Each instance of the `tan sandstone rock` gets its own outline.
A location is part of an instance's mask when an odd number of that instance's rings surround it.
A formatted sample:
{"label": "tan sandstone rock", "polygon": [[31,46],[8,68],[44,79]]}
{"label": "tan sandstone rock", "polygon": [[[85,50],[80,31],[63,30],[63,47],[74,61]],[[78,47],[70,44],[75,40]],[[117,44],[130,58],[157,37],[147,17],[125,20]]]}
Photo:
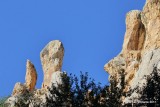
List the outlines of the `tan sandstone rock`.
{"label": "tan sandstone rock", "polygon": [[51,82],[52,75],[54,72],[61,71],[63,57],[64,55],[64,48],[62,43],[58,40],[54,40],[54,41],[49,42],[45,48],[41,51],[40,56],[43,69],[44,75],[44,80],[42,86],[42,88],[44,88],[48,86],[50,86]]}
{"label": "tan sandstone rock", "polygon": [[141,17],[142,21],[145,26],[146,32],[146,38],[144,46],[144,51],[148,51],[147,50],[152,48],[154,49],[155,48],[159,48],[160,46],[160,1],[158,0],[147,0],[142,12]]}
{"label": "tan sandstone rock", "polygon": [[15,84],[12,94],[12,96],[21,95],[19,94],[24,94],[27,90],[27,89],[25,85],[19,82]]}
{"label": "tan sandstone rock", "polygon": [[130,11],[126,16],[126,30],[127,28],[125,35],[123,48],[123,52],[133,50],[133,51],[140,50],[143,48],[144,41],[145,37],[145,29],[143,24],[141,20],[141,12],[138,10],[133,10],[135,11]]}
{"label": "tan sandstone rock", "polygon": [[141,51],[143,48],[144,43],[145,39],[145,29],[143,24],[141,20],[141,12],[138,10],[133,10],[135,11],[130,11],[126,16],[126,31],[124,41],[123,48],[120,54],[116,57],[107,63],[104,68],[110,75],[115,76],[116,76],[118,82],[119,73],[122,71],[125,71],[126,76],[125,80],[127,84],[128,85],[129,85],[131,80],[133,79],[134,75],[134,74],[137,70],[138,69],[141,57]]}
{"label": "tan sandstone rock", "polygon": [[159,52],[160,46],[160,0],[146,0],[146,3],[142,11],[136,10],[130,11],[126,16],[126,31],[124,39],[123,47],[121,53],[116,57],[110,61],[106,64],[105,64],[104,68],[110,75],[111,76],[115,76],[118,83],[120,81],[118,77],[119,76],[119,72],[124,71],[125,73],[125,82],[127,83],[125,87],[125,91],[129,91],[130,88],[133,89],[137,86],[141,87],[146,83],[146,79],[144,77],[145,75],[149,75],[153,72],[153,68],[157,66],[158,68],[158,64],[160,60],[160,50]]}
{"label": "tan sandstone rock", "polygon": [[25,84],[27,88],[27,89],[31,91],[35,89],[35,87],[37,80],[37,74],[36,70],[34,66],[31,62],[32,61],[27,60],[26,69],[26,75],[25,80]]}

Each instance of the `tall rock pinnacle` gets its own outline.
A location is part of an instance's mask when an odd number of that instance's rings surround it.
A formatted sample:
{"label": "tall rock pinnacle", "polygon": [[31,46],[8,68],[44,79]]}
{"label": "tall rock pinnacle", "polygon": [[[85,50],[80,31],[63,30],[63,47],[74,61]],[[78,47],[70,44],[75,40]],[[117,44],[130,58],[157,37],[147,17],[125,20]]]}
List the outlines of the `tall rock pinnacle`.
{"label": "tall rock pinnacle", "polygon": [[42,86],[42,88],[44,88],[50,85],[51,81],[52,75],[54,72],[61,71],[63,58],[64,54],[64,48],[62,42],[58,41],[60,40],[55,40],[50,42],[49,42],[41,52],[40,55],[42,65],[44,74],[44,80]]}
{"label": "tall rock pinnacle", "polygon": [[16,96],[17,95],[26,93],[28,91],[34,91],[37,80],[37,73],[35,68],[33,64],[28,60],[27,59],[26,68],[26,73],[25,80],[25,84],[23,84],[19,82],[15,84],[12,94],[12,96]]}
{"label": "tall rock pinnacle", "polygon": [[31,91],[35,89],[36,81],[37,83],[37,73],[35,68],[33,64],[28,60],[27,59],[26,69],[26,73],[25,82],[26,80],[25,84],[28,90],[29,89]]}

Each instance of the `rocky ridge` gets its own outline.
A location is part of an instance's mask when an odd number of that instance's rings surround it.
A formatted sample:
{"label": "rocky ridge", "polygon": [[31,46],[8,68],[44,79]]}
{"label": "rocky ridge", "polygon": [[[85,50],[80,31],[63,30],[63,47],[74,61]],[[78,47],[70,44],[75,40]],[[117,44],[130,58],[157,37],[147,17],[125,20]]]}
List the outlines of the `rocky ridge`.
{"label": "rocky ridge", "polygon": [[[146,84],[146,80],[145,76],[150,75],[153,71],[154,67],[159,68],[160,64],[160,0],[146,0],[146,3],[142,11],[138,10],[133,10],[126,14],[126,31],[122,50],[118,56],[117,56],[106,64],[105,63],[104,69],[110,74],[110,78],[112,76],[116,77],[116,81],[120,84],[120,79],[119,77],[121,72],[125,72],[125,83],[126,83],[124,91],[127,92],[137,87],[137,86],[142,88],[143,89],[144,88]],[[124,102],[128,102],[131,99],[141,97],[135,92],[130,96],[132,97],[126,97],[124,101]]]}

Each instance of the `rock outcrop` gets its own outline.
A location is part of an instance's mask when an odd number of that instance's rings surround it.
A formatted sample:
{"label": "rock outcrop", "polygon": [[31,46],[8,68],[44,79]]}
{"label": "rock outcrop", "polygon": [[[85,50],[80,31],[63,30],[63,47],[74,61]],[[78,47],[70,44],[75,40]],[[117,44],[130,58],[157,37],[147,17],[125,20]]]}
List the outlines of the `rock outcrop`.
{"label": "rock outcrop", "polygon": [[20,103],[20,102],[24,105],[20,105],[20,106],[29,107],[34,107],[38,106],[45,107],[49,107],[46,105],[48,105],[46,101],[47,100],[46,97],[53,98],[54,96],[49,93],[49,89],[47,88],[51,88],[54,85],[56,87],[63,84],[63,80],[62,77],[67,74],[63,72],[61,72],[63,56],[64,56],[64,48],[62,43],[58,40],[54,40],[54,41],[49,42],[41,52],[40,55],[42,65],[44,73],[44,80],[42,84],[42,88],[40,89],[35,89],[35,88],[37,81],[37,73],[35,68],[31,61],[27,60],[26,68],[26,72],[25,83],[23,84],[19,82],[15,84],[15,86],[13,90],[12,95],[11,97],[7,99],[6,103],[7,107],[13,107]]}
{"label": "rock outcrop", "polygon": [[28,91],[27,90],[27,89],[25,85],[19,82],[15,84],[12,94],[12,96],[21,95],[19,94],[23,94]]}
{"label": "rock outcrop", "polygon": [[23,94],[28,91],[32,91],[36,88],[35,87],[37,80],[37,73],[35,68],[33,64],[28,60],[27,59],[26,68],[26,72],[25,83],[23,84],[19,82],[15,84],[15,86],[13,90],[12,95],[13,96],[21,94]]}
{"label": "rock outcrop", "polygon": [[37,80],[37,73],[35,68],[33,64],[28,60],[27,61],[26,67],[26,71],[25,84],[26,86],[29,91],[33,91],[35,88],[35,87]]}
{"label": "rock outcrop", "polygon": [[[129,92],[127,91],[134,90],[138,85],[142,90],[146,87],[147,79],[144,77],[151,74],[154,70],[156,68],[160,75],[160,0],[146,0],[146,3],[142,11],[138,10],[134,10],[127,13],[126,18],[126,32],[124,37],[124,41],[123,45],[122,50],[118,55],[106,64],[105,64],[104,68],[110,75],[110,77],[114,76],[117,82],[117,86],[120,87],[121,83],[121,76],[122,72],[125,76],[125,81],[124,92]],[[25,99],[25,96],[19,96],[26,93],[32,93],[33,97],[27,96],[28,99],[32,98],[34,102],[30,103],[30,107],[33,107],[35,102],[36,103],[46,102],[46,95],[50,95],[46,92],[47,88],[54,84],[56,86],[63,83],[62,76],[65,74],[61,70],[62,66],[62,62],[64,54],[64,48],[62,43],[57,40],[53,41],[49,42],[47,46],[41,51],[40,56],[44,74],[44,80],[42,84],[42,89],[35,89],[37,79],[37,75],[36,70],[33,64],[29,61],[27,61],[26,80],[25,84],[17,83],[16,84],[13,90],[12,97],[8,99],[8,104],[13,105],[17,100],[14,99],[21,99],[19,98]],[[138,99],[141,95],[135,92],[131,92],[131,96],[127,97],[122,96],[124,100],[123,101],[124,103],[131,102],[129,101],[136,98]],[[29,104],[27,99],[26,103]],[[114,78],[109,78],[110,80]],[[53,94],[52,96],[51,98],[53,98]],[[26,94],[29,95],[31,94]]]}
{"label": "rock outcrop", "polygon": [[[160,0],[146,0],[146,3],[142,11],[136,10],[130,11],[126,16],[126,31],[124,39],[124,42],[122,50],[119,55],[110,61],[106,64],[105,64],[104,68],[110,75],[111,76],[115,76],[118,83],[120,83],[119,75],[121,71],[125,71],[125,83],[126,81],[125,90],[126,92],[138,86],[143,88],[147,80],[144,77],[151,74],[153,71],[154,67],[158,67],[159,66],[160,58]],[[132,96],[132,97],[136,96],[135,94],[130,96]]]}
{"label": "rock outcrop", "polygon": [[[53,84],[57,85],[58,84],[62,84],[62,78],[61,78],[63,74],[61,71],[62,66],[62,62],[64,54],[64,48],[62,43],[58,40],[54,40],[54,41],[49,42],[41,52],[40,55],[42,65],[44,73],[44,80],[42,84],[42,89],[47,89],[47,87],[49,87]],[[20,83],[17,83],[14,88],[13,91],[13,96],[19,94],[20,92],[20,94],[24,93],[24,90],[33,91],[34,91],[37,80],[37,74],[36,70],[34,66],[31,62],[32,61],[27,60],[26,69],[26,73],[25,82],[24,84]]]}
{"label": "rock outcrop", "polygon": [[42,88],[44,88],[50,85],[51,83],[52,74],[55,72],[60,71],[61,71],[62,66],[62,62],[64,54],[64,49],[63,45],[60,41],[56,40],[49,42],[47,46],[41,51],[40,56],[43,69],[44,75],[44,80],[42,86]]}

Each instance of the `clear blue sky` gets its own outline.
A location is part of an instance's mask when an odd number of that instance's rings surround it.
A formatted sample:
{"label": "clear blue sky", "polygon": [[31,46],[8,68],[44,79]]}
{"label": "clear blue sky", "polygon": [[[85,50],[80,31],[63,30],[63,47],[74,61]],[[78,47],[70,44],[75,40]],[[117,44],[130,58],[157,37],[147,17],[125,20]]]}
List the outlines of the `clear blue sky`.
{"label": "clear blue sky", "polygon": [[103,84],[108,84],[108,74],[104,71],[103,67],[105,63],[117,55],[121,51],[125,30],[125,16],[128,11],[135,9],[139,9],[141,10],[146,0],[1,0],[0,3],[0,69],[0,96],[5,96],[11,94],[13,88],[16,82],[20,82],[24,83],[25,79],[26,64],[26,60],[29,59],[34,63],[38,73],[38,77],[37,88],[41,87],[41,84],[43,80],[43,74],[41,65],[40,60],[40,52],[42,49],[49,41],[58,39],[62,41],[64,45],[65,49],[65,53],[63,65],[63,70],[67,71],[68,73],[72,73],[78,75],[80,71],[89,72],[90,77],[94,78],[97,82],[101,82]]}

